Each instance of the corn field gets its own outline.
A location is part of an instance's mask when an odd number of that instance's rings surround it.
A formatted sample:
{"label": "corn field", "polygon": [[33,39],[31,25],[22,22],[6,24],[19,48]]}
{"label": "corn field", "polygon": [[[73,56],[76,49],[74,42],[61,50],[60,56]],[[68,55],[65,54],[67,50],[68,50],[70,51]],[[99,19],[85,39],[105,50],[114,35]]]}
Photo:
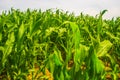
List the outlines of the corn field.
{"label": "corn field", "polygon": [[19,10],[11,9],[11,10],[6,13],[7,12],[2,12],[2,14],[0,14],[0,80],[119,80],[120,78],[120,17],[115,18],[107,20],[102,18],[104,14],[105,14],[107,10],[104,10],[94,17],[93,16],[85,15],[81,13],[80,14],[79,16],[75,16],[74,13],[65,12],[59,9],[55,11],[49,9],[45,11],[39,10],[32,10],[28,9],[24,12]]}

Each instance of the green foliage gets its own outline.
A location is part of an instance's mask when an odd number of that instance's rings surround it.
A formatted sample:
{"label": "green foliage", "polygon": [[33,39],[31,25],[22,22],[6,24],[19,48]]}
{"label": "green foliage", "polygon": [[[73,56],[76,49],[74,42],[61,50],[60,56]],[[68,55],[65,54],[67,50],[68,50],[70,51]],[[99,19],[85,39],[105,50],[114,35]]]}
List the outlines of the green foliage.
{"label": "green foliage", "polygon": [[[28,75],[32,72],[32,76],[31,76],[33,80],[37,78],[38,73],[42,72],[43,75],[39,77],[41,78],[48,79],[48,77],[45,71],[47,68],[51,75],[54,79],[55,80],[106,80],[106,75],[111,74],[111,79],[117,80],[120,77],[117,75],[120,71],[120,53],[120,17],[110,20],[103,20],[102,17],[107,10],[103,10],[98,16],[94,17],[87,15],[83,15],[82,12],[79,16],[75,16],[72,12],[72,14],[67,13],[69,12],[64,12],[60,10],[59,9],[53,12],[51,9],[44,11],[44,12],[40,10],[33,10],[33,11],[29,9],[27,11],[23,12],[19,10],[10,9],[12,10],[7,13],[3,12],[0,16],[0,77],[6,75],[6,79],[14,80],[18,80],[27,79]],[[36,75],[34,75],[36,72],[36,65],[39,66],[39,70],[38,70]],[[106,70],[106,68],[110,68],[110,71]],[[106,63],[111,65],[106,65]]]}

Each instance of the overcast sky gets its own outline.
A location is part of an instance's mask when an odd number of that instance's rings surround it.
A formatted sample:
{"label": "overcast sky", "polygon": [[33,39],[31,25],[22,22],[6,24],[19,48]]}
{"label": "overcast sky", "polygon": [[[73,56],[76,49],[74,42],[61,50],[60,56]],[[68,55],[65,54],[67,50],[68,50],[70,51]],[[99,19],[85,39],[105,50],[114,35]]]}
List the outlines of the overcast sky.
{"label": "overcast sky", "polygon": [[108,11],[104,16],[104,18],[109,18],[116,17],[120,16],[120,0],[0,0],[0,13],[4,10],[10,10],[11,8],[12,7],[16,9],[25,10],[28,8],[35,9],[40,9],[44,10],[54,8],[61,9],[66,11],[73,12],[77,15],[82,12],[86,14],[88,14],[94,16],[100,12],[102,10],[107,9]]}

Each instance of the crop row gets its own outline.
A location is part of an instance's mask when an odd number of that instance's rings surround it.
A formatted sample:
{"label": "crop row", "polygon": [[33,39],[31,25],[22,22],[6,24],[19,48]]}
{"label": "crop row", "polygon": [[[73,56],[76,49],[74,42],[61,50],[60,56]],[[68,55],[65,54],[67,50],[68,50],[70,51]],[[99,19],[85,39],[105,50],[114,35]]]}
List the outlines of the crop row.
{"label": "crop row", "polygon": [[108,20],[102,19],[102,17],[107,10],[104,10],[99,13],[96,17],[91,16],[82,14],[82,13],[78,16],[76,16],[72,13],[65,12],[61,10],[52,11],[51,9],[44,11],[44,12],[40,10],[32,10],[28,9],[27,11],[22,12],[19,10],[11,9],[11,10],[7,12],[8,13],[4,12],[0,15],[0,79],[11,80],[27,80],[25,79],[32,80],[52,80],[101,80],[112,79],[116,80],[120,78],[120,16],[115,19]]}

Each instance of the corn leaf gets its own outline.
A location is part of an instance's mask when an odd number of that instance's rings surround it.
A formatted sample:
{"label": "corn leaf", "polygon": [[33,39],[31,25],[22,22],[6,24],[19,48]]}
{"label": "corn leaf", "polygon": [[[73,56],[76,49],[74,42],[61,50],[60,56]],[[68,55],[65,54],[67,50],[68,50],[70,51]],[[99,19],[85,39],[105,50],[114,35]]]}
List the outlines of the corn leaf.
{"label": "corn leaf", "polygon": [[110,41],[106,40],[105,40],[101,42],[97,50],[97,55],[98,57],[105,56],[112,46],[112,43]]}

